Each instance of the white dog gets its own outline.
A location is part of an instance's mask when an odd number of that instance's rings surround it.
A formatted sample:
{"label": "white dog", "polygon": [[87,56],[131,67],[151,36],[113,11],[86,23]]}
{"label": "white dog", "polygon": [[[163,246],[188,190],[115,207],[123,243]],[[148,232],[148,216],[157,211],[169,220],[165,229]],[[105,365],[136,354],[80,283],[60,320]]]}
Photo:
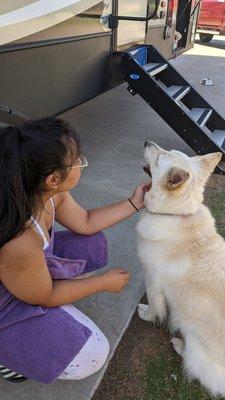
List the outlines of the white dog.
{"label": "white dog", "polygon": [[202,204],[204,186],[209,176],[221,159],[222,153],[214,153],[202,156],[190,157],[178,151],[165,151],[154,143],[146,142],[145,147],[145,159],[148,164],[145,168],[152,177],[152,188],[145,196],[145,209],[137,226],[138,238],[138,253],[143,265],[149,305],[139,304],[138,313],[141,318],[147,321],[154,321],[157,316],[162,321],[166,316],[168,306],[170,318],[170,324],[173,331],[179,331],[183,339],[175,338],[171,339],[175,349],[183,358],[185,371],[189,377],[196,378],[215,395],[225,395],[225,241],[216,231],[214,220],[207,207]]}

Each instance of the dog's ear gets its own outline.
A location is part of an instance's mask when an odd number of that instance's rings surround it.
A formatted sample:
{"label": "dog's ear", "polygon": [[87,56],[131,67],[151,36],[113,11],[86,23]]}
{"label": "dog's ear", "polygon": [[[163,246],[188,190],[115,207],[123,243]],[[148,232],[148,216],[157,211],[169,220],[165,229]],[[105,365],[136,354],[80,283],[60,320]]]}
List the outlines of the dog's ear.
{"label": "dog's ear", "polygon": [[182,169],[174,167],[169,171],[169,172],[166,179],[166,190],[170,191],[175,189],[179,187],[185,183],[189,178],[190,174],[186,171]]}
{"label": "dog's ear", "polygon": [[218,164],[222,157],[222,153],[220,152],[214,152],[216,153],[211,153],[201,156],[197,156],[195,157],[200,164],[202,168],[211,173],[215,168],[217,164]]}

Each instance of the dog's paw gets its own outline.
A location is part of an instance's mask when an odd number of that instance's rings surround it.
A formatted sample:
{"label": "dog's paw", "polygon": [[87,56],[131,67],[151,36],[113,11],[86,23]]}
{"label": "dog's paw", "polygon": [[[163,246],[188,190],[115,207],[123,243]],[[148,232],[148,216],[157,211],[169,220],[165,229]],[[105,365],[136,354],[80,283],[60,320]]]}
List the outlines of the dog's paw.
{"label": "dog's paw", "polygon": [[137,311],[140,318],[146,321],[153,321],[154,319],[154,317],[153,316],[149,305],[143,304],[140,303],[138,306]]}
{"label": "dog's paw", "polygon": [[175,337],[174,336],[171,340],[173,347],[177,354],[182,355],[184,346],[184,341],[182,339]]}

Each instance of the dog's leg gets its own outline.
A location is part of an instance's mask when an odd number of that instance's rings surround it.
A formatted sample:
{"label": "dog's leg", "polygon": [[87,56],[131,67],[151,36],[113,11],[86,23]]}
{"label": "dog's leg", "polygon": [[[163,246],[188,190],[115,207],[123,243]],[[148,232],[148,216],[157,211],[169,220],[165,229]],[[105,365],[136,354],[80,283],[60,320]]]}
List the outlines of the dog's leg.
{"label": "dog's leg", "polygon": [[184,341],[182,339],[175,337],[174,336],[171,340],[173,347],[177,354],[180,354],[178,355],[182,356],[184,347]]}
{"label": "dog's leg", "polygon": [[165,297],[161,288],[160,288],[155,284],[151,281],[151,283],[147,285],[146,284],[146,289],[148,300],[149,305],[139,303],[138,308],[138,314],[141,319],[148,321],[153,321],[158,317],[162,322],[166,315],[166,304]]}

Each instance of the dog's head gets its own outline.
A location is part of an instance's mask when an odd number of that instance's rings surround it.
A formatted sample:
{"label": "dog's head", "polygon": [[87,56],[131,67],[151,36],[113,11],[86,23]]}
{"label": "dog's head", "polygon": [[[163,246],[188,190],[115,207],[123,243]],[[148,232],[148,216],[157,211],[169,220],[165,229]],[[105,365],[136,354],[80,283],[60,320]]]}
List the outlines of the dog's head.
{"label": "dog's head", "polygon": [[152,182],[152,186],[150,191],[145,194],[145,205],[147,210],[151,212],[170,214],[183,215],[191,214],[197,211],[200,204],[203,200],[204,185],[212,172],[221,159],[223,153],[217,152],[201,156],[189,157],[184,153],[175,150],[167,151],[152,142],[145,142],[145,146],[144,155],[146,163],[144,170],[151,176]]}

